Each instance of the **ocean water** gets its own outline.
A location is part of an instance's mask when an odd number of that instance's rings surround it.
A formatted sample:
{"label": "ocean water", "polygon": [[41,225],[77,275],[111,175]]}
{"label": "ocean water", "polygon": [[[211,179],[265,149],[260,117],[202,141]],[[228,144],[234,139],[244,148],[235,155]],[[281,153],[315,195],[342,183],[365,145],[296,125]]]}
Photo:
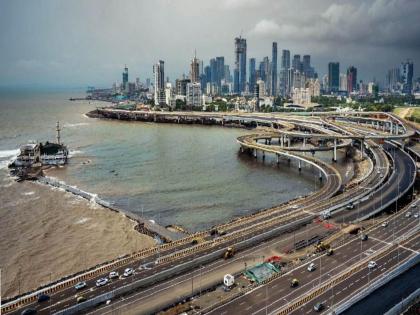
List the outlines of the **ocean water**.
{"label": "ocean water", "polygon": [[276,205],[318,189],[318,182],[308,168],[299,174],[296,167],[283,164],[278,167],[270,157],[264,162],[239,153],[239,146],[236,142],[237,137],[251,131],[217,127],[144,123],[100,120],[87,118],[84,114],[101,104],[93,102],[74,102],[67,100],[71,97],[84,96],[83,90],[0,90],[0,177],[7,177],[7,163],[18,151],[19,146],[30,140],[55,141],[55,123],[59,120],[62,127],[62,141],[68,145],[72,157],[68,166],[53,170],[49,174],[90,192],[121,207],[153,219],[163,225],[178,224],[192,231],[200,230],[245,214]]}

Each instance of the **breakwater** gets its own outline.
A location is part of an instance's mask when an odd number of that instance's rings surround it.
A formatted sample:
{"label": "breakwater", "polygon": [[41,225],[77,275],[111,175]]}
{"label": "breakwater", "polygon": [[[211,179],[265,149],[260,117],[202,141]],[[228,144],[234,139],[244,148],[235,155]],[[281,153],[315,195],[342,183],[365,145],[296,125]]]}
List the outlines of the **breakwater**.
{"label": "breakwater", "polygon": [[73,186],[69,185],[64,182],[50,177],[42,176],[38,178],[38,182],[57,188],[62,189],[73,194],[81,197],[112,211],[124,214],[127,217],[137,223],[135,229],[139,232],[147,235],[164,242],[170,242],[181,238],[186,235],[177,231],[171,231],[156,223],[145,219],[138,215],[116,207],[110,203],[102,199],[96,195]]}

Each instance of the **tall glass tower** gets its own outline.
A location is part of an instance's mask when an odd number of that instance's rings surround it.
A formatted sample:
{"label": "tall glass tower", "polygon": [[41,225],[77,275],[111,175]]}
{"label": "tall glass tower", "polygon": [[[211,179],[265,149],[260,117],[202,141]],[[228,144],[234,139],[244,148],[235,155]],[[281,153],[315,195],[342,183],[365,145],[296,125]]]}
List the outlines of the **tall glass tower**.
{"label": "tall glass tower", "polygon": [[272,45],[272,55],[271,80],[271,93],[274,97],[275,96],[277,95],[277,42],[273,42]]}
{"label": "tall glass tower", "polygon": [[235,40],[235,58],[234,81],[234,92],[239,94],[245,91],[246,81],[246,63],[247,59],[246,56],[246,52],[247,48],[246,39],[238,36]]}

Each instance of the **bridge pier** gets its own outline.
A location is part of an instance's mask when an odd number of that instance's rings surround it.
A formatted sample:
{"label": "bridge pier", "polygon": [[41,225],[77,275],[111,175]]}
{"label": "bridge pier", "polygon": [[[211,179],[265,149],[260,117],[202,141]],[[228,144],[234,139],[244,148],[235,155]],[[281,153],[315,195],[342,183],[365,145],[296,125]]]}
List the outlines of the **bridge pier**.
{"label": "bridge pier", "polygon": [[306,146],[306,139],[308,138],[304,137],[303,140],[303,150]]}
{"label": "bridge pier", "polygon": [[284,135],[282,134],[280,138],[280,146],[283,147],[284,145]]}
{"label": "bridge pier", "polygon": [[265,159],[265,152],[263,149],[262,153],[262,157],[264,161]]}
{"label": "bridge pier", "polygon": [[319,181],[322,182],[322,173],[320,169],[319,174]]}
{"label": "bridge pier", "polygon": [[279,154],[276,154],[277,165],[278,164],[280,163],[279,157]]}
{"label": "bridge pier", "polygon": [[337,162],[337,140],[335,137],[334,142],[333,158],[333,162]]}
{"label": "bridge pier", "polygon": [[291,139],[290,134],[287,139],[288,139],[288,147],[292,146],[291,145]]}
{"label": "bridge pier", "polygon": [[361,156],[362,161],[364,158],[364,140],[362,139],[360,140],[361,144],[360,146]]}
{"label": "bridge pier", "polygon": [[253,153],[254,158],[257,158],[257,149],[255,149],[254,148]]}
{"label": "bridge pier", "polygon": [[301,171],[301,160],[298,160],[298,169],[300,173]]}
{"label": "bridge pier", "polygon": [[393,134],[393,123],[391,120],[390,125],[390,134]]}

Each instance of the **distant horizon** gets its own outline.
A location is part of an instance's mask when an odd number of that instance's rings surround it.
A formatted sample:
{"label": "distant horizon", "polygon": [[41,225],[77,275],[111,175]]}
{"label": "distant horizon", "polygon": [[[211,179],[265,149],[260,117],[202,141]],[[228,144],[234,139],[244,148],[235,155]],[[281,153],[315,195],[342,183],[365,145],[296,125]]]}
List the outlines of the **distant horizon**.
{"label": "distant horizon", "polygon": [[57,86],[87,86],[110,87],[115,82],[121,82],[121,74],[126,63],[129,69],[129,79],[132,83],[138,76],[143,83],[147,78],[153,79],[152,66],[160,59],[165,61],[165,75],[173,82],[184,74],[188,75],[190,62],[196,50],[197,56],[206,66],[211,58],[223,55],[232,73],[234,64],[234,38],[241,35],[247,40],[247,67],[250,58],[256,58],[257,65],[266,55],[271,59],[271,42],[278,42],[278,70],[281,69],[281,54],[284,49],[290,50],[291,54],[311,55],[311,61],[320,78],[327,73],[328,62],[339,61],[341,73],[345,73],[347,68],[352,65],[358,69],[358,78],[366,82],[375,80],[383,84],[388,70],[409,59],[414,62],[414,80],[420,76],[420,39],[417,31],[420,27],[420,1],[404,0],[375,0],[368,3],[362,0],[343,0],[338,3],[332,0],[315,0],[310,2],[302,0],[225,0],[203,1],[188,0],[178,1],[137,1],[129,0],[122,3],[110,1],[59,1],[45,0],[39,1],[5,0],[0,2],[0,44],[2,48],[0,86]]}

